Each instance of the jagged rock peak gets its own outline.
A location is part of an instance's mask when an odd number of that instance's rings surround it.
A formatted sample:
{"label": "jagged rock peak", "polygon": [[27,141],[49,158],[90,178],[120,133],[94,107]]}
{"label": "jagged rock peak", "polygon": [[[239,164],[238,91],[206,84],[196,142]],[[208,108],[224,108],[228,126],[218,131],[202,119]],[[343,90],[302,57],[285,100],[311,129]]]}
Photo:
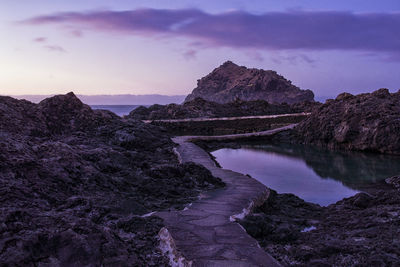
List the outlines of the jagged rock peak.
{"label": "jagged rock peak", "polygon": [[225,62],[218,68],[216,68],[216,70],[220,69],[224,69],[225,67],[225,69],[229,68],[233,69],[231,68],[241,68],[241,66],[240,66],[229,60]]}
{"label": "jagged rock peak", "polygon": [[280,75],[276,71],[250,68],[239,66],[231,61],[227,61],[197,82],[197,87],[186,97],[185,101],[190,101],[198,97],[219,103],[228,103],[238,99],[246,101],[257,100],[264,100],[273,103],[297,103],[307,101],[314,101],[314,95],[312,91],[308,90],[302,90]]}
{"label": "jagged rock peak", "polygon": [[40,102],[39,105],[43,106],[48,105],[67,105],[82,106],[84,105],[81,101],[73,92],[69,92],[68,94],[62,95],[63,94],[53,96],[45,99]]}
{"label": "jagged rock peak", "polygon": [[225,62],[220,66],[226,67],[231,66],[238,66],[238,65],[229,60]]}

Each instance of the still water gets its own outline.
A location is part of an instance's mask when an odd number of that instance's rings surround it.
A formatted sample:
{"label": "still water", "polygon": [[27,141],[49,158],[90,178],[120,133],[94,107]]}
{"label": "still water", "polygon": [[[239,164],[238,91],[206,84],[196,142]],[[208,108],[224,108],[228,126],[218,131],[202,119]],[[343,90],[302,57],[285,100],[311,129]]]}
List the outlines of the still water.
{"label": "still water", "polygon": [[323,205],[328,205],[355,194],[367,185],[394,175],[400,174],[400,157],[384,155],[332,151],[313,147],[296,145],[251,145],[236,149],[224,148],[211,153],[223,168],[230,169],[242,173],[250,175],[267,186],[281,193],[292,193],[307,201]]}

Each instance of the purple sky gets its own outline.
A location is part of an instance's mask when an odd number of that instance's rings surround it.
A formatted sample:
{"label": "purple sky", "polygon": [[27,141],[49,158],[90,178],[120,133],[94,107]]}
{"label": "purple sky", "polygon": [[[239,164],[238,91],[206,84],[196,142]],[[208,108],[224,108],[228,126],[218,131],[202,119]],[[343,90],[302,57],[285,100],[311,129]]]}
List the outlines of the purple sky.
{"label": "purple sky", "polygon": [[317,97],[334,96],[343,91],[355,93],[366,92],[385,87],[393,91],[400,89],[400,1],[394,0],[383,1],[361,0],[331,1],[316,0],[250,1],[171,1],[77,1],[50,1],[6,0],[0,12],[0,31],[5,36],[0,47],[0,94],[50,94],[71,91],[81,94],[150,94],[154,93],[171,95],[189,93],[196,85],[196,80],[227,60],[251,67],[276,70],[301,88],[313,90]]}

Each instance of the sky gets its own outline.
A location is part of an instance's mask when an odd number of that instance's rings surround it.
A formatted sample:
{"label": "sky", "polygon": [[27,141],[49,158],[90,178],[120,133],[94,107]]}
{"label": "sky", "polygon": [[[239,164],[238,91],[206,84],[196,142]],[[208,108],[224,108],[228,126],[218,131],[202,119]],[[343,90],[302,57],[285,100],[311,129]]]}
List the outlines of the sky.
{"label": "sky", "polygon": [[313,90],[317,98],[332,97],[344,91],[355,94],[385,88],[395,93],[400,87],[400,0],[263,0],[241,1],[177,0],[173,1],[159,0],[132,1],[126,0],[109,1],[81,0],[56,1],[52,0],[0,0],[0,32],[2,36],[0,48],[0,95],[55,94],[73,91],[77,94],[153,94],[174,95],[189,94],[196,85],[197,81],[227,60],[249,67],[275,70],[301,88]]}

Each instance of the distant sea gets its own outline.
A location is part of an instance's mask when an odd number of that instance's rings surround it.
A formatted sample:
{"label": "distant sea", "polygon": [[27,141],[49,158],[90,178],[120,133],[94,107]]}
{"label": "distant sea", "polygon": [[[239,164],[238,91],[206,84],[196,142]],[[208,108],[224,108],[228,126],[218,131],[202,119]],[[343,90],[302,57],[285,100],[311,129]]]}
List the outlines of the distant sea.
{"label": "distant sea", "polygon": [[[111,111],[117,115],[123,117],[121,116],[127,115],[133,110],[140,106],[142,105],[92,105],[91,105],[89,106],[93,109],[100,109],[107,110]],[[147,107],[149,105],[143,105]]]}

